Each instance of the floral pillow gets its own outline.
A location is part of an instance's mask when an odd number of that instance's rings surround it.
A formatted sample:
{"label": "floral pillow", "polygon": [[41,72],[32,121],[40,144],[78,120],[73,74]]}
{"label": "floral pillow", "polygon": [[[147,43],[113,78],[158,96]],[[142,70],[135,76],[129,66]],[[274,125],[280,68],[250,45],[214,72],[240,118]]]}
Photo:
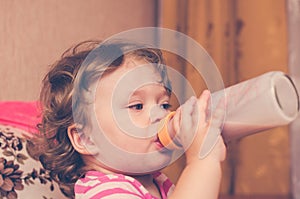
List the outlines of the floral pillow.
{"label": "floral pillow", "polygon": [[43,169],[39,161],[37,161],[30,156],[27,151],[26,147],[31,136],[31,134],[19,128],[15,128],[11,126],[3,125],[0,124],[0,199],[13,199],[17,198],[24,199],[56,199],[65,198],[59,189],[56,183],[52,181],[47,171]]}

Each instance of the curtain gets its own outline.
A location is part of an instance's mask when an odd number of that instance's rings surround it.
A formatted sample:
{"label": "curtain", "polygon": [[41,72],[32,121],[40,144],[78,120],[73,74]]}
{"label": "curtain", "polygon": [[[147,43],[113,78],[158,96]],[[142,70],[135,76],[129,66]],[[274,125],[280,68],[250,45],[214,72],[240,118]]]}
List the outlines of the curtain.
{"label": "curtain", "polygon": [[[289,57],[288,57],[290,73],[295,82],[297,88],[300,89],[300,56],[299,58],[300,52],[300,41],[299,37],[300,31],[300,0],[287,0],[288,24],[288,43]],[[290,125],[290,135],[291,157],[291,173],[292,177],[291,182],[291,186],[292,194],[294,199],[300,199],[300,171],[299,167],[300,163],[300,146],[299,148],[300,138],[299,130],[300,128],[300,121],[299,117]],[[300,91],[298,89],[298,94]]]}
{"label": "curtain", "polygon": [[[183,33],[194,39],[205,48],[217,65],[222,76],[225,86],[229,86],[239,82],[259,75],[269,71],[278,70],[289,73],[287,65],[288,55],[287,45],[286,2],[282,0],[212,0],[165,0],[158,2],[159,12],[158,25],[165,28],[169,28]],[[223,166],[224,174],[221,190],[222,194],[237,195],[261,194],[266,195],[288,195],[290,191],[290,163],[288,126],[284,126],[256,134],[229,144],[227,159]],[[171,64],[184,74],[199,94],[206,86],[202,79],[189,64],[181,61],[179,65],[176,58],[170,60]],[[175,182],[184,164],[184,159],[181,159],[167,171],[172,174]]]}

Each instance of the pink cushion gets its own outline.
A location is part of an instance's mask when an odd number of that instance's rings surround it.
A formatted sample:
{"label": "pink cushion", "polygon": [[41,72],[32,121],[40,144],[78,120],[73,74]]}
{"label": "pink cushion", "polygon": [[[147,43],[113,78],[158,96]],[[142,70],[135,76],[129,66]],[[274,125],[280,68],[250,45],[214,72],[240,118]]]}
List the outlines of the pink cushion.
{"label": "pink cushion", "polygon": [[36,133],[38,132],[37,128],[37,124],[41,121],[41,117],[39,109],[39,102],[37,101],[32,101],[28,102],[22,101],[4,101],[0,102],[0,124],[7,125],[9,125],[32,133]]}

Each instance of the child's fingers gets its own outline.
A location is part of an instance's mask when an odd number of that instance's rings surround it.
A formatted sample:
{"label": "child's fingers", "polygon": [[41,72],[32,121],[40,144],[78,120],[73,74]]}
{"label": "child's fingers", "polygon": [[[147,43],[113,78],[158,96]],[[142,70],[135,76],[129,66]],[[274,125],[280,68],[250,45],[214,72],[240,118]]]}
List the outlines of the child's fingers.
{"label": "child's fingers", "polygon": [[198,104],[197,102],[198,108],[198,113],[193,115],[193,122],[199,125],[206,125],[206,114],[208,107],[210,96],[210,92],[208,90],[204,90],[198,100]]}
{"label": "child's fingers", "polygon": [[193,111],[192,112],[191,118],[193,126],[192,132],[190,133],[192,137],[189,137],[188,149],[186,152],[187,163],[192,162],[190,161],[198,160],[199,151],[203,141],[204,136],[207,134],[207,129],[206,114],[209,102],[210,96],[210,92],[206,89],[197,100],[197,103],[196,103]]}
{"label": "child's fingers", "polygon": [[224,100],[221,100],[216,103],[218,103],[216,107],[212,112],[211,114],[211,118],[209,128],[202,145],[201,148],[199,156],[200,159],[205,158],[213,149],[218,141],[218,139],[220,136],[223,123],[224,122],[225,110],[226,105]]}
{"label": "child's fingers", "polygon": [[212,118],[211,116],[211,121],[210,125],[214,127],[219,128],[221,129],[225,118],[226,106],[224,98],[223,100],[220,100],[216,103],[218,103],[216,107],[212,112],[211,114]]}
{"label": "child's fingers", "polygon": [[210,126],[206,135],[201,146],[200,152],[199,154],[199,158],[202,159],[206,157],[214,148],[218,141],[218,137],[220,136],[220,129],[215,127]]}
{"label": "child's fingers", "polygon": [[176,110],[176,113],[173,118],[173,126],[175,130],[175,132],[177,132],[175,136],[179,140],[183,147],[187,147],[187,145],[189,141],[193,135],[195,125],[192,120],[192,115],[196,106],[197,100],[195,97],[192,97],[188,100]]}
{"label": "child's fingers", "polygon": [[192,129],[193,125],[194,125],[192,119],[191,120],[192,114],[195,108],[195,104],[197,103],[197,100],[193,95],[189,100],[184,103],[181,108],[181,115],[180,120],[181,118],[180,124],[182,128],[183,132],[187,131]]}

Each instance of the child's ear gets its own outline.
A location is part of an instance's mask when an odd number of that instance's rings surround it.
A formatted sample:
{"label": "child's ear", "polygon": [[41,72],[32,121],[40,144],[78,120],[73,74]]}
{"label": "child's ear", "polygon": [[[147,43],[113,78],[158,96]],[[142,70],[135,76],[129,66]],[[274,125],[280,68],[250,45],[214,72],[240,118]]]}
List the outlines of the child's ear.
{"label": "child's ear", "polygon": [[90,140],[90,138],[83,133],[78,131],[78,125],[74,124],[70,126],[69,126],[67,130],[67,133],[71,143],[76,151],[81,154],[86,155],[96,155],[96,154],[98,150],[94,143]]}

